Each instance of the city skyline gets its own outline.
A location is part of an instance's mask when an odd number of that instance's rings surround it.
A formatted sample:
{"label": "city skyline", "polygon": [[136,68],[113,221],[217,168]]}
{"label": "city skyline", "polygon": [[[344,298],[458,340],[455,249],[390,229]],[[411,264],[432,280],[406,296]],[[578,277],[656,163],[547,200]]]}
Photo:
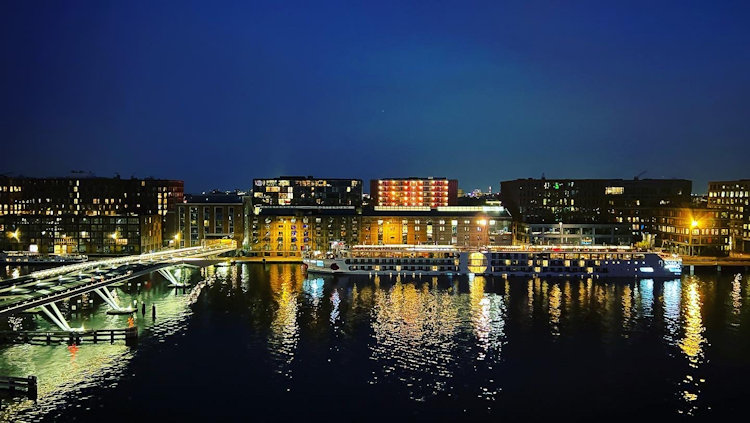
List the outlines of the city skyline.
{"label": "city skyline", "polygon": [[200,4],[151,4],[43,5],[19,2],[4,4],[1,50],[9,65],[0,70],[3,153],[0,171],[33,176],[64,175],[71,169],[93,170],[96,174],[183,179],[191,192],[244,185],[253,177],[293,174],[370,179],[397,176],[445,176],[458,179],[464,189],[495,187],[502,180],[520,178],[631,178],[645,170],[644,178],[683,178],[693,180],[695,192],[704,192],[708,181],[741,179],[750,150],[747,140],[750,78],[746,3],[694,4],[675,3],[612,5],[585,2],[575,5],[492,3],[476,9],[453,5],[388,4],[332,5],[227,3],[222,7]]}

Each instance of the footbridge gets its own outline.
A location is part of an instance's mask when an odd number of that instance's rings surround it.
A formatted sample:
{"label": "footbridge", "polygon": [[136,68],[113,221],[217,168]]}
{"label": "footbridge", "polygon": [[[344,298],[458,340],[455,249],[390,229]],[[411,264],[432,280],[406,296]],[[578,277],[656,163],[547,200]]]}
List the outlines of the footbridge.
{"label": "footbridge", "polygon": [[205,264],[207,260],[216,259],[221,254],[236,249],[233,245],[218,245],[216,246],[194,247],[162,251],[153,253],[120,257],[75,264],[34,272],[26,276],[0,281],[0,317],[11,315],[37,308],[63,331],[74,332],[80,329],[71,328],[55,303],[68,298],[91,292],[101,297],[114,313],[130,313],[136,310],[129,307],[121,307],[108,287],[157,271],[173,286],[185,286],[169,271],[173,268],[184,266],[197,268],[196,264]]}

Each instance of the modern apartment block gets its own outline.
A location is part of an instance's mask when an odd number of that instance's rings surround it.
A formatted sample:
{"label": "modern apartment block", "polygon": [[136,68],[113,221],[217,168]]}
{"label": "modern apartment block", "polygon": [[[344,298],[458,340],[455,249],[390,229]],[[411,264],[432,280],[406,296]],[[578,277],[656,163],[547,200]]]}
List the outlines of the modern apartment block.
{"label": "modern apartment block", "polygon": [[199,246],[208,240],[231,239],[236,241],[239,246],[244,238],[244,224],[243,201],[242,195],[238,193],[211,192],[207,194],[201,194],[185,195],[185,202],[176,206],[176,232],[171,235],[170,244],[182,247]]}
{"label": "modern apartment block", "polygon": [[619,231],[621,226],[626,225],[630,228],[632,243],[655,233],[655,210],[664,207],[679,207],[691,205],[692,181],[677,179],[519,179],[501,182],[501,196],[503,203],[517,222],[533,224],[578,224],[580,231],[584,230],[586,224],[610,224],[612,233]]}
{"label": "modern apartment block", "polygon": [[178,203],[183,201],[184,182],[178,180],[105,178],[99,177],[33,178],[0,176],[0,215],[80,215],[93,216],[106,215],[110,216],[121,215],[159,215],[163,217]]}
{"label": "modern apartment block", "polygon": [[691,202],[692,181],[676,179],[518,179],[501,182],[501,194],[503,202],[513,216],[525,222],[538,223],[574,222],[609,223],[641,223],[639,211],[648,210],[655,207],[687,205]]}
{"label": "modern apartment block", "polygon": [[[58,178],[35,178],[0,176],[0,216],[2,220],[2,230],[6,235],[0,241],[0,249],[19,250],[37,250],[42,253],[131,254],[161,248],[168,214],[174,211],[175,204],[183,201],[183,182],[178,180],[104,178],[80,175]],[[157,227],[160,233],[154,233]]]}
{"label": "modern apartment block", "polygon": [[162,248],[162,218],[158,215],[139,215],[119,216],[101,215],[93,216],[66,214],[60,215],[23,214],[25,215],[0,215],[0,230],[4,235],[0,240],[0,250],[11,251],[29,251],[47,254],[125,255],[145,253]]}
{"label": "modern apartment block", "polygon": [[723,181],[717,181],[709,182],[708,191],[708,207],[728,211],[730,223],[730,238],[731,250],[744,253],[750,253],[750,179],[741,179],[743,180]]}
{"label": "modern apartment block", "polygon": [[316,178],[312,176],[282,176],[277,178],[253,179],[252,203],[254,207],[267,207],[271,206],[280,207],[313,206],[347,206],[362,207],[362,180],[356,179]]}
{"label": "modern apartment block", "polygon": [[723,256],[729,254],[731,247],[730,224],[730,212],[722,209],[695,206],[674,208],[668,207],[657,209],[655,213],[655,220],[656,236],[654,244],[670,251],[685,255],[696,255]]}
{"label": "modern apartment block", "polygon": [[457,205],[458,197],[458,181],[454,179],[426,177],[426,178],[409,177],[405,178],[378,179],[370,181],[370,187],[371,205],[376,206],[428,207],[433,208]]}

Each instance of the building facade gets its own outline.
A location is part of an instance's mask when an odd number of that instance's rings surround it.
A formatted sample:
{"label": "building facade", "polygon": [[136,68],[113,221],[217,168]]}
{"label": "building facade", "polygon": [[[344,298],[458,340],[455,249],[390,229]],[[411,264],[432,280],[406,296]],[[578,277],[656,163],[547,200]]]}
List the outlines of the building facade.
{"label": "building facade", "polygon": [[689,206],[691,202],[692,181],[676,179],[518,179],[501,182],[501,196],[503,203],[518,222],[539,224],[544,223],[608,224],[629,225],[631,234],[631,243],[649,239],[656,232],[655,223],[655,212],[660,208]]}
{"label": "building facade", "polygon": [[162,218],[158,215],[124,216],[91,216],[67,214],[63,215],[26,215],[0,215],[0,232],[5,233],[0,242],[0,250],[11,251],[29,251],[49,254],[125,255],[146,253],[160,249],[162,245]]}
{"label": "building facade", "polygon": [[655,244],[673,252],[686,255],[725,256],[729,254],[731,248],[730,223],[730,212],[726,210],[704,207],[683,207],[679,208],[659,208],[656,214],[656,240]]}
{"label": "building facade", "polygon": [[253,179],[253,185],[252,202],[254,206],[349,206],[362,207],[362,180],[358,179],[316,178],[312,176],[282,176],[277,178],[263,179]]}
{"label": "building facade", "polygon": [[383,206],[367,210],[363,216],[361,234],[358,243],[364,245],[417,244],[452,245],[460,248],[473,249],[488,246],[512,245],[512,224],[510,216],[503,207],[491,206],[443,206],[433,209],[429,207],[405,207]]}
{"label": "building facade", "polygon": [[109,216],[122,215],[159,215],[163,217],[178,203],[183,201],[184,182],[178,180],[102,178],[98,177],[62,178],[36,178],[0,176],[0,215],[79,215],[94,216],[105,215]]}
{"label": "building facade", "polygon": [[516,222],[515,226],[514,237],[517,244],[550,245],[577,245],[581,246],[600,245],[630,245],[632,241],[631,226],[626,224],[590,223],[533,223]]}
{"label": "building facade", "polygon": [[427,207],[376,207],[363,210],[352,207],[307,208],[269,207],[253,207],[249,220],[248,242],[245,247],[250,256],[291,257],[300,257],[307,251],[327,251],[334,241],[348,246],[355,245],[429,244],[454,245],[464,248],[478,248],[491,245],[510,245],[512,241],[510,215],[501,207],[453,207],[447,206],[434,209]]}
{"label": "building facade", "polygon": [[518,179],[501,182],[501,195],[503,203],[514,217],[522,221],[532,223],[583,222],[598,223],[641,223],[641,212],[645,212],[649,216],[648,210],[664,206],[680,206],[689,204],[691,200],[692,182],[688,180],[675,179]]}
{"label": "building facade", "polygon": [[428,177],[426,178],[409,177],[405,178],[378,179],[370,181],[370,187],[371,205],[378,207],[392,207],[396,206],[409,207],[428,207],[433,208],[457,205],[458,197],[458,181],[454,179]]}
{"label": "building facade", "polygon": [[341,242],[347,245],[354,245],[358,243],[361,219],[361,211],[352,207],[310,208],[266,208],[254,207],[252,212],[248,219],[249,229],[247,247],[250,256],[301,257],[305,252],[314,251],[327,251],[333,241]]}
{"label": "building facade", "polygon": [[[178,180],[104,178],[78,175],[74,177],[54,178],[0,177],[0,215],[3,219],[3,230],[6,234],[0,249],[33,249],[45,254],[59,253],[104,254],[133,254],[154,250],[163,246],[165,222],[169,213],[173,212],[175,204],[183,200],[183,182]],[[159,230],[159,234],[154,233],[155,228]]]}
{"label": "building facade", "polygon": [[742,253],[750,253],[750,179],[742,179],[744,180],[724,181],[717,181],[709,182],[708,193],[708,207],[715,209],[726,210],[729,212],[730,225],[730,237],[731,250]]}
{"label": "building facade", "polygon": [[213,192],[208,194],[185,195],[185,202],[176,206],[176,232],[170,240],[170,244],[182,247],[189,247],[202,245],[207,240],[230,239],[235,240],[239,246],[242,242],[244,235],[243,197],[237,193],[227,193]]}

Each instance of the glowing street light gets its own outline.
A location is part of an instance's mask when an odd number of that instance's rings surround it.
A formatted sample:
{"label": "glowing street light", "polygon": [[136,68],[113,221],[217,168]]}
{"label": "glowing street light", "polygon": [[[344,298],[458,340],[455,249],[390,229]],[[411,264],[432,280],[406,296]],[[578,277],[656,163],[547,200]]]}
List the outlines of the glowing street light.
{"label": "glowing street light", "polygon": [[689,237],[689,244],[690,244],[689,248],[690,256],[694,255],[693,254],[693,229],[697,228],[699,227],[699,223],[696,219],[692,219],[690,224],[691,228],[689,232],[690,236]]}

